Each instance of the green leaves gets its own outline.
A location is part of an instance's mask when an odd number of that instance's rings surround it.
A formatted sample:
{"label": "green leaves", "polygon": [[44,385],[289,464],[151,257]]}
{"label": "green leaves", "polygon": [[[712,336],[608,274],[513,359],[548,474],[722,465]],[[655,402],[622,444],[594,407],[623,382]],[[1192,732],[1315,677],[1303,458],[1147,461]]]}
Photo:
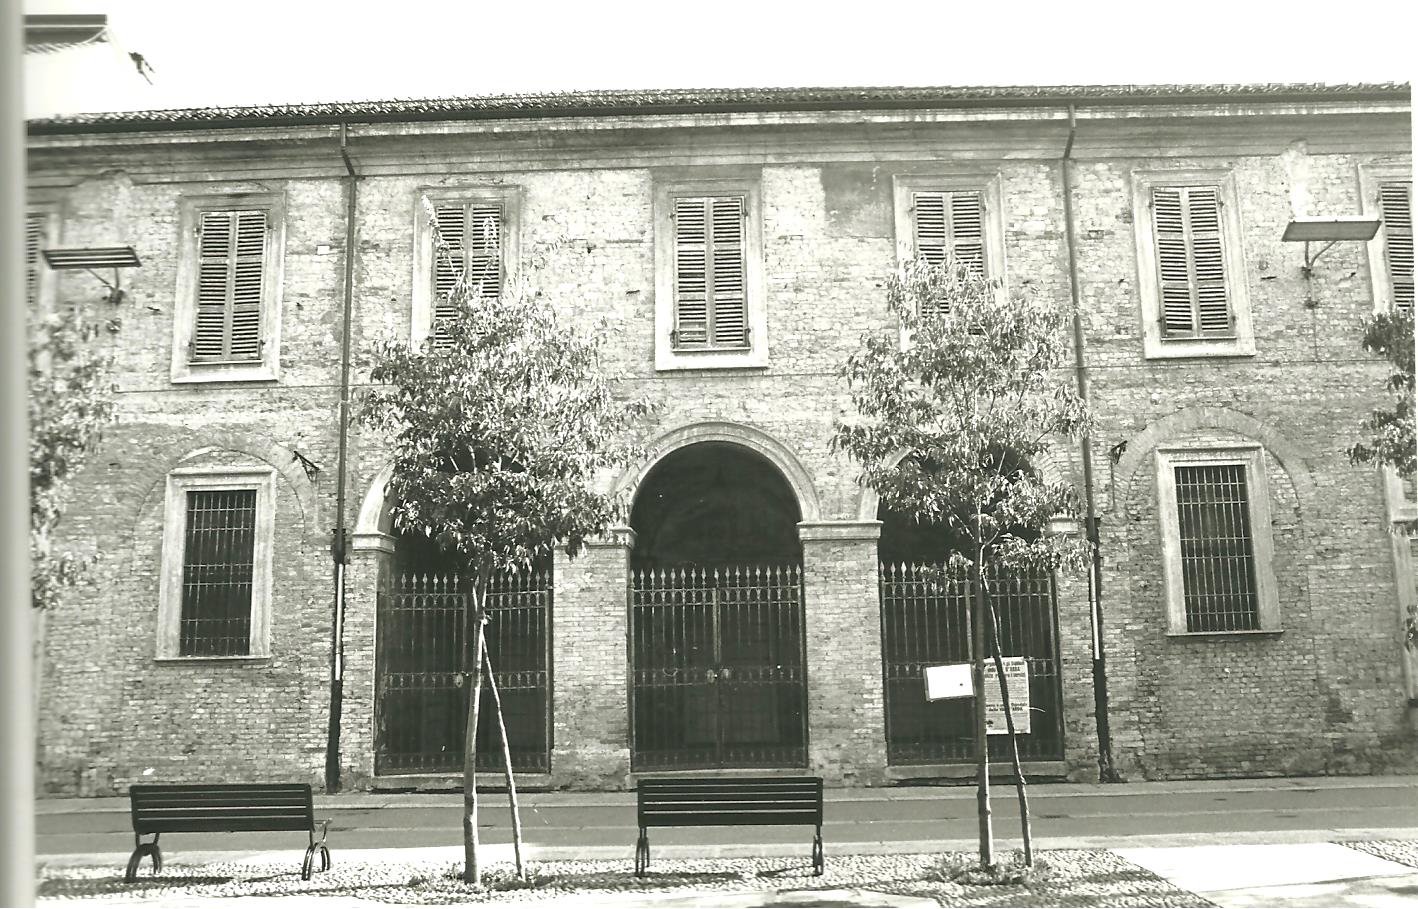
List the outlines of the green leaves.
{"label": "green leaves", "polygon": [[1087,407],[1072,389],[1066,371],[1065,310],[1053,301],[1033,294],[1007,295],[1000,281],[986,278],[956,260],[938,266],[919,260],[903,264],[886,285],[887,304],[901,321],[902,337],[864,335],[861,349],[838,370],[849,386],[856,414],[836,423],[831,445],[862,465],[861,482],[877,490],[884,505],[926,523],[940,524],[999,564],[1056,568],[1081,563],[1085,546],[1041,535],[1052,516],[1077,514],[1077,492],[1068,484],[1047,482],[1035,468],[1056,440],[1081,434],[1091,422]]}
{"label": "green leaves", "polygon": [[379,386],[364,395],[358,419],[389,435],[394,455],[394,473],[388,489],[396,528],[429,536],[448,552],[459,554],[470,569],[483,565],[496,571],[524,567],[557,544],[574,555],[587,537],[600,533],[620,517],[621,503],[593,490],[596,476],[622,468],[637,452],[624,441],[635,421],[649,410],[645,402],[620,400],[599,370],[599,347],[608,329],[602,324],[583,331],[561,323],[550,306],[524,281],[514,276],[496,298],[460,282],[440,309],[454,314],[441,324],[437,342],[417,348],[391,341],[379,346],[370,378]]}

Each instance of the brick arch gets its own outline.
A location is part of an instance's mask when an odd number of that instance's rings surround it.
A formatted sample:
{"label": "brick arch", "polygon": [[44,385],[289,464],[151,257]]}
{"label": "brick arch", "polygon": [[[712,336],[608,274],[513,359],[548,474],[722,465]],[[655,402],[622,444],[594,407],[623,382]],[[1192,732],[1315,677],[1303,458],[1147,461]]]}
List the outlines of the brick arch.
{"label": "brick arch", "polygon": [[802,522],[815,522],[821,520],[821,508],[815,484],[811,475],[789,447],[767,432],[749,425],[722,421],[707,421],[680,426],[661,435],[646,446],[647,456],[640,464],[622,473],[611,485],[610,492],[617,493],[638,489],[653,468],[664,458],[676,450],[700,442],[727,442],[745,447],[765,458],[777,469],[792,490],[798,502]]}
{"label": "brick arch", "polygon": [[[1053,483],[1065,482],[1073,475],[1069,456],[1051,447],[1037,458],[1034,466],[1043,476],[1046,482]],[[858,521],[876,521],[879,509],[879,493],[872,487],[862,486],[858,502],[857,515]],[[910,453],[903,449],[894,453],[887,460],[887,465],[894,466]]]}
{"label": "brick arch", "polygon": [[302,537],[308,532],[315,517],[315,489],[292,450],[265,437],[253,434],[227,431],[215,431],[189,435],[163,446],[152,452],[149,464],[129,487],[137,499],[131,518],[136,522],[157,494],[162,492],[168,474],[187,460],[216,451],[228,451],[254,458],[271,466],[294,492],[300,509],[302,522]]}
{"label": "brick arch", "polygon": [[1276,462],[1290,480],[1302,515],[1314,517],[1317,504],[1314,482],[1301,449],[1280,433],[1254,417],[1228,408],[1210,405],[1197,405],[1185,408],[1156,420],[1127,440],[1127,447],[1116,468],[1119,486],[1124,498],[1130,497],[1139,470],[1158,446],[1191,432],[1209,429],[1229,431],[1257,442]]}

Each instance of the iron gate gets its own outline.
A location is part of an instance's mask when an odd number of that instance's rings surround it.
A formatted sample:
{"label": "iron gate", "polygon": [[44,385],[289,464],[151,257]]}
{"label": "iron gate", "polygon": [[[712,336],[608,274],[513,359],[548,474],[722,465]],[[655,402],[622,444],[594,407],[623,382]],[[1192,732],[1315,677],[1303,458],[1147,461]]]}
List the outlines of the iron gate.
{"label": "iron gate", "polygon": [[[461,771],[469,686],[459,683],[471,654],[465,644],[466,611],[472,602],[467,580],[455,574],[402,573],[380,597],[377,617],[375,774]],[[550,616],[552,600],[552,572],[547,568],[495,578],[488,591],[486,641],[502,703],[513,766],[518,771],[543,772],[549,770],[550,734]],[[503,766],[491,692],[485,685],[480,706],[477,770],[497,771]]]}
{"label": "iron gate", "polygon": [[806,766],[806,697],[804,619],[801,564],[786,565],[634,570],[631,596],[632,722],[632,770],[639,771],[702,768]]}
{"label": "iron gate", "polygon": [[[940,565],[882,563],[879,567],[888,763],[896,764],[967,763],[974,759],[973,698],[958,698],[927,703],[924,696],[923,667],[970,661],[970,581],[942,582],[935,580]],[[1017,737],[1022,760],[1063,760],[1062,710],[1055,588],[1052,573],[1041,571],[991,578],[988,585],[999,618],[1002,656],[1025,656],[1030,671],[1031,733]],[[1008,760],[1008,737],[989,736],[990,758]]]}

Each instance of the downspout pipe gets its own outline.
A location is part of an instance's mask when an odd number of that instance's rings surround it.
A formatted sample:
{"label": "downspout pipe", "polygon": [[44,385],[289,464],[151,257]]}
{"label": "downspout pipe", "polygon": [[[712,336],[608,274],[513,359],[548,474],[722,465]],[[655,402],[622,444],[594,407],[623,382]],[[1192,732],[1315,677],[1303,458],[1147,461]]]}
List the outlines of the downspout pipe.
{"label": "downspout pipe", "polygon": [[347,125],[342,120],[339,125],[340,155],[346,170],[346,202],[340,384],[339,388],[336,517],[331,546],[334,576],[334,597],[330,670],[330,706],[327,739],[325,777],[327,793],[339,792],[341,768],[340,749],[343,691],[344,650],[343,629],[346,600],[346,570],[349,540],[346,526],[348,455],[348,431],[350,419],[350,381],[353,292],[358,177],[347,151]]}
{"label": "downspout pipe", "polygon": [[[1119,782],[1113,761],[1103,626],[1102,561],[1099,539],[1099,524],[1095,501],[1095,484],[1093,471],[1091,436],[1086,431],[1080,438],[1086,517],[1085,530],[1092,554],[1089,579],[1090,623],[1092,642],[1092,672],[1098,745],[1099,782]],[[1072,304],[1072,325],[1076,383],[1079,396],[1086,405],[1089,401],[1088,373],[1085,360],[1081,297],[1076,246],[1076,228],[1072,205],[1073,187],[1073,150],[1076,134],[1076,106],[1071,103],[1067,106],[1069,131],[1061,162],[1067,254]]]}

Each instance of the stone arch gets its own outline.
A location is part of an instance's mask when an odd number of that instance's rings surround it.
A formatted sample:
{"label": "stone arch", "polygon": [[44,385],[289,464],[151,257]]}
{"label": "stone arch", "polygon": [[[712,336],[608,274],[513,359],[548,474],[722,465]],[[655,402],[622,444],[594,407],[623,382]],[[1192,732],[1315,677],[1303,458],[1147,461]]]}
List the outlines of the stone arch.
{"label": "stone arch", "polygon": [[[1034,463],[1034,467],[1041,473],[1046,481],[1051,483],[1064,482],[1074,474],[1071,458],[1055,448],[1050,448],[1041,454]],[[857,521],[876,521],[879,509],[879,493],[873,488],[863,485],[858,500]],[[892,454],[887,461],[888,465],[894,466],[907,456],[908,450],[902,449]]]}
{"label": "stone arch", "polygon": [[611,491],[617,493],[629,490],[638,490],[652,469],[669,454],[688,445],[703,442],[725,442],[743,446],[763,457],[777,469],[796,496],[802,521],[806,523],[821,521],[821,508],[813,478],[790,448],[767,432],[752,426],[721,421],[707,421],[683,426],[664,433],[647,446],[647,456],[640,465],[625,472],[612,484]]}
{"label": "stone arch", "polygon": [[376,474],[368,486],[362,499],[355,526],[353,531],[357,547],[362,542],[381,536],[393,536],[392,515],[386,499],[387,487],[392,478],[394,466],[393,461],[388,461]]}
{"label": "stone arch", "polygon": [[1140,469],[1159,445],[1194,431],[1210,429],[1228,431],[1255,441],[1273,458],[1292,483],[1301,515],[1313,517],[1317,501],[1314,491],[1314,482],[1301,449],[1284,436],[1256,418],[1228,408],[1210,405],[1194,405],[1157,419],[1127,441],[1126,449],[1118,461],[1116,471],[1119,499],[1129,498]]}
{"label": "stone arch", "polygon": [[186,462],[207,454],[225,451],[251,457],[272,467],[294,493],[301,513],[303,537],[317,520],[314,482],[306,474],[294,450],[259,435],[230,431],[204,432],[200,439],[188,436],[162,446],[153,452],[149,464],[133,481],[130,488],[136,500],[131,519],[136,521],[148,506],[154,495],[163,491],[169,473]]}

